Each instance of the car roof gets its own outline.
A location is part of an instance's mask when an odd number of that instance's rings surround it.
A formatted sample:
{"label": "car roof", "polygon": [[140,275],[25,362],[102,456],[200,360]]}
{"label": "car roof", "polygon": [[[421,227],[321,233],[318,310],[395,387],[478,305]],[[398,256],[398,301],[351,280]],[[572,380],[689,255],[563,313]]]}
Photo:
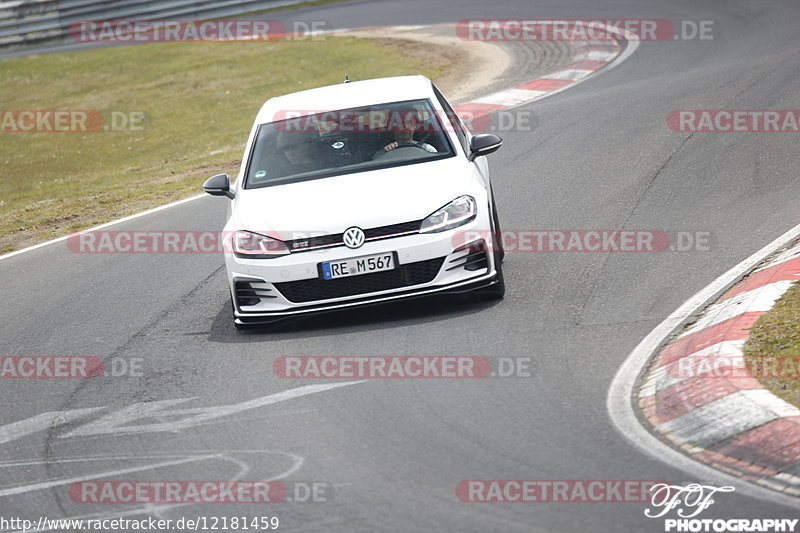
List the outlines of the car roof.
{"label": "car roof", "polygon": [[258,114],[256,120],[259,125],[287,118],[285,113],[289,112],[294,116],[302,116],[330,110],[345,109],[399,101],[433,98],[432,82],[426,77],[421,75],[382,78],[351,82],[311,89],[272,98],[265,102]]}

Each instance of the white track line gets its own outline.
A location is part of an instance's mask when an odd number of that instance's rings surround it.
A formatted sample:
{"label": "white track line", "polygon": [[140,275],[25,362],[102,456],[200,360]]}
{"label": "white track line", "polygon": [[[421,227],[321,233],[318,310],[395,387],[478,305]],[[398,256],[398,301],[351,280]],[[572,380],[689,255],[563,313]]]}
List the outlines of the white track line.
{"label": "white track line", "polygon": [[634,349],[620,367],[609,388],[607,406],[610,418],[617,429],[626,439],[646,454],[689,474],[694,478],[717,483],[734,485],[739,492],[751,497],[781,504],[793,508],[800,509],[800,500],[784,493],[766,488],[720,471],[685,455],[650,433],[638,420],[633,404],[637,378],[646,368],[649,361],[666,339],[691,317],[770,255],[800,236],[800,225],[797,225],[723,274],[688,300],[650,332]]}
{"label": "white track line", "polygon": [[549,74],[544,77],[546,79],[560,80],[573,81],[577,81],[590,75],[596,71],[581,69],[565,69]]}
{"label": "white track line", "polygon": [[596,51],[592,51],[580,52],[575,56],[574,60],[575,62],[583,60],[592,60],[597,61],[610,62],[617,54],[616,52],[604,51]]}
{"label": "white track line", "polygon": [[545,94],[545,91],[529,90],[516,88],[512,88],[496,92],[473,100],[468,103],[487,104],[494,104],[506,106],[511,106],[529,102]]}
{"label": "white track line", "polygon": [[[112,221],[90,228],[80,231],[85,232],[94,231],[131,220],[173,207],[199,199],[207,196],[205,193],[154,208],[119,219]],[[68,239],[73,234],[70,234],[38,244],[0,256],[0,260],[5,259]]]}
{"label": "white track line", "polygon": [[[579,79],[570,84],[547,93],[535,99],[537,101],[547,98],[564,91],[571,89],[584,82],[595,77],[596,74],[605,72],[617,66],[630,57],[638,48],[640,44],[639,37],[633,33],[608,26],[604,26],[608,32],[619,36],[626,41],[621,53],[611,62],[596,71],[593,71],[594,74]],[[507,111],[527,104],[523,103],[502,110]],[[544,76],[541,78],[546,78],[549,76]]]}

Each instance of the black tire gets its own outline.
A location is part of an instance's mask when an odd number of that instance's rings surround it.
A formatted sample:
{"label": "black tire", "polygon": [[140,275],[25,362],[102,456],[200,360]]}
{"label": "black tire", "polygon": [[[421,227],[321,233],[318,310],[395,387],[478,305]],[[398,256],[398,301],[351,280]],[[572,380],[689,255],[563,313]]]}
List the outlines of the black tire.
{"label": "black tire", "polygon": [[497,274],[494,279],[494,283],[488,287],[477,289],[474,293],[478,298],[480,300],[500,300],[504,298],[505,292],[505,286],[502,266],[497,259],[497,253],[495,253],[496,267]]}
{"label": "black tire", "polygon": [[234,299],[233,301],[233,297],[232,293],[230,297],[231,307],[231,311],[234,325],[236,329],[241,331],[242,330],[249,329],[250,327],[249,325],[245,324],[240,324],[236,322],[235,308]]}
{"label": "black tire", "polygon": [[495,201],[492,191],[491,196],[492,222],[492,241],[492,252],[494,260],[496,273],[494,278],[494,282],[491,286],[478,289],[472,292],[472,295],[481,301],[503,299],[505,294],[505,287],[502,263],[505,253],[502,246],[501,234]]}
{"label": "black tire", "polygon": [[492,190],[491,197],[491,204],[493,224],[493,233],[492,237],[494,250],[499,252],[499,259],[498,264],[503,262],[505,255],[502,239],[502,234],[498,217],[496,204]]}
{"label": "black tire", "polygon": [[475,290],[472,294],[480,301],[495,300],[500,300],[504,298],[505,292],[505,287],[503,270],[500,258],[500,252],[496,251],[493,254],[495,262],[496,275],[495,275],[493,285]]}

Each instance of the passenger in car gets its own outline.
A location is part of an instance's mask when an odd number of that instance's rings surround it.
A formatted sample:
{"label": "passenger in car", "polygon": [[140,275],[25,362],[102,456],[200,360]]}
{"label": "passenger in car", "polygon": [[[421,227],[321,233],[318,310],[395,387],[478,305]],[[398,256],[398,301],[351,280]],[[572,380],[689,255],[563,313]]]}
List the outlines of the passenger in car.
{"label": "passenger in car", "polygon": [[283,131],[278,133],[276,144],[276,150],[280,155],[276,165],[275,172],[284,175],[292,175],[319,170],[321,165],[319,149],[319,135],[314,132],[304,132]]}

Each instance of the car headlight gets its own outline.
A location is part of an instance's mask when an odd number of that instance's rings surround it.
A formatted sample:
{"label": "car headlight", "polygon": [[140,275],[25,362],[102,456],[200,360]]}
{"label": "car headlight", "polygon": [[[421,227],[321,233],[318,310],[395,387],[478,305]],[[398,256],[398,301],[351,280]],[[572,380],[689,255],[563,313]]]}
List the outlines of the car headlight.
{"label": "car headlight", "polygon": [[454,200],[425,218],[422,222],[419,230],[421,233],[438,232],[445,231],[466,224],[475,218],[476,214],[476,203],[473,197],[465,195]]}
{"label": "car headlight", "polygon": [[289,254],[290,252],[284,242],[267,236],[247,231],[240,230],[233,233],[232,238],[232,243],[235,256],[244,258],[261,259],[272,258]]}

